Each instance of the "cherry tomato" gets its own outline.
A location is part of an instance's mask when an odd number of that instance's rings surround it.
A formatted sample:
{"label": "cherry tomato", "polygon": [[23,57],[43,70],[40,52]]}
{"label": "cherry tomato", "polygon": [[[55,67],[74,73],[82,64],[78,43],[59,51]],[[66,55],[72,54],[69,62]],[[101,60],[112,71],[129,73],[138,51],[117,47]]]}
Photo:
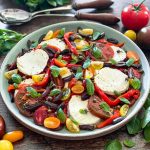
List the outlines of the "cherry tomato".
{"label": "cherry tomato", "polygon": [[0,114],[0,139],[5,133],[5,122],[2,116]]}
{"label": "cherry tomato", "polygon": [[71,88],[72,92],[76,94],[80,94],[83,93],[84,89],[84,86],[80,84],[77,84],[75,85]]}
{"label": "cherry tomato", "polygon": [[142,3],[140,4],[131,4],[124,8],[121,15],[123,25],[127,28],[131,30],[137,31],[139,30],[148,24],[149,20],[149,11],[147,7],[143,4]]}
{"label": "cherry tomato", "polygon": [[68,88],[71,88],[76,84],[77,80],[76,78],[72,78],[71,81],[70,81],[68,86],[70,87]]}
{"label": "cherry tomato", "polygon": [[125,35],[133,41],[137,40],[136,39],[136,35],[135,31],[131,30],[127,30],[124,34]]}
{"label": "cherry tomato", "polygon": [[127,58],[130,58],[128,59],[133,58],[135,62],[138,62],[140,58],[139,58],[138,54],[134,51],[127,51]]}
{"label": "cherry tomato", "polygon": [[12,143],[10,141],[6,140],[0,140],[0,150],[13,150],[14,149]]}
{"label": "cherry tomato", "polygon": [[3,137],[3,140],[7,140],[11,142],[16,142],[22,139],[23,139],[24,135],[23,132],[18,130],[19,131],[14,131],[6,133]]}
{"label": "cherry tomato", "polygon": [[59,127],[60,125],[60,120],[58,118],[54,117],[49,117],[45,119],[44,122],[44,126],[47,128],[51,129],[55,129]]}
{"label": "cherry tomato", "polygon": [[108,61],[114,56],[114,52],[112,48],[109,46],[104,46],[106,47],[102,48],[102,55],[106,61]]}
{"label": "cherry tomato", "polygon": [[127,115],[129,109],[129,105],[125,104],[120,108],[120,115],[123,117]]}

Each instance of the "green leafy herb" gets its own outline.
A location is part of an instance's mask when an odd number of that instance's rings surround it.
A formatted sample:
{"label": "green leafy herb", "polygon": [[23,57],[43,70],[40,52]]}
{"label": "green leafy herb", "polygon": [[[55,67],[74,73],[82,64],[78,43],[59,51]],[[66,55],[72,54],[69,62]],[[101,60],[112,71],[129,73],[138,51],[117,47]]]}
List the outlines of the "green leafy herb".
{"label": "green leafy herb", "polygon": [[144,139],[148,142],[150,142],[150,122],[144,129]]}
{"label": "green leafy herb", "polygon": [[16,83],[13,84],[14,86],[16,90],[18,88],[18,84]]}
{"label": "green leafy herb", "polygon": [[84,63],[83,66],[84,69],[88,68],[90,65],[91,64],[91,60],[88,58],[87,58]]}
{"label": "green leafy herb", "polygon": [[1,29],[0,30],[0,56],[7,53],[7,52],[13,48],[16,44],[17,43],[26,35],[21,34],[11,30]]}
{"label": "green leafy herb", "polygon": [[121,97],[120,100],[126,104],[130,104],[130,101],[127,99],[123,97]]}
{"label": "green leafy herb", "polygon": [[82,114],[87,114],[88,112],[88,110],[86,109],[81,109],[78,111]]}
{"label": "green leafy herb", "polygon": [[126,63],[126,64],[129,68],[134,62],[134,59],[132,58],[128,59],[128,61]]}
{"label": "green leafy herb", "polygon": [[80,51],[86,51],[91,49],[93,47],[89,45],[88,46],[84,46]]}
{"label": "green leafy herb", "polygon": [[120,96],[122,94],[120,92],[116,91],[114,91],[114,93],[116,96]]}
{"label": "green leafy herb", "polygon": [[93,83],[90,79],[86,79],[86,86],[87,94],[89,95],[93,95],[94,93],[94,87]]}
{"label": "green leafy herb", "polygon": [[109,112],[110,112],[110,107],[106,102],[102,102],[101,104],[100,102],[100,108],[104,110],[102,111]]}
{"label": "green leafy herb", "polygon": [[38,41],[33,41],[31,45],[30,44],[30,49],[36,48],[38,45],[39,44]]}
{"label": "green leafy herb", "polygon": [[40,47],[43,49],[45,49],[46,48],[48,44],[46,43],[45,43]]}
{"label": "green leafy herb", "polygon": [[30,10],[28,11],[33,11],[41,9],[47,9],[51,7],[55,7],[64,5],[65,4],[69,3],[70,0],[15,0],[17,4],[19,4],[25,6]]}
{"label": "green leafy herb", "polygon": [[99,59],[102,55],[102,54],[101,50],[97,47],[95,47],[97,46],[93,47],[92,54],[96,59]]}
{"label": "green leafy herb", "polygon": [[110,61],[112,65],[116,65],[118,63],[112,58],[111,57]]}
{"label": "green leafy herb", "polygon": [[92,38],[92,40],[97,40],[101,35],[101,33],[97,31],[98,32],[94,32]]}
{"label": "green leafy herb", "polygon": [[63,110],[61,109],[63,108],[59,108],[57,112],[57,116],[59,120],[60,119],[61,122],[64,123],[65,123],[66,119],[66,116]]}
{"label": "green leafy herb", "polygon": [[29,92],[30,96],[33,98],[39,98],[37,97],[41,96],[41,94],[37,92],[34,88],[30,87],[26,87],[27,92]]}
{"label": "green leafy herb", "polygon": [[141,121],[139,117],[137,116],[135,116],[127,125],[127,129],[128,133],[133,135],[139,133],[140,132],[142,128],[141,125]]}
{"label": "green leafy herb", "polygon": [[53,76],[54,77],[58,77],[60,72],[60,68],[56,66],[54,66],[54,65],[50,67],[51,71],[51,73]]}
{"label": "green leafy herb", "polygon": [[59,94],[61,92],[60,89],[53,89],[52,91],[51,89],[50,96],[54,96]]}
{"label": "green leafy herb", "polygon": [[22,80],[22,77],[18,74],[13,74],[11,77],[12,81],[17,84],[20,84]]}
{"label": "green leafy herb", "polygon": [[108,141],[105,145],[104,150],[122,150],[122,145],[119,140],[115,139],[116,140]]}
{"label": "green leafy herb", "polygon": [[136,77],[132,80],[131,85],[134,89],[140,89],[141,85],[141,81],[137,78]]}
{"label": "green leafy herb", "polygon": [[144,103],[144,107],[146,110],[149,106],[150,108],[150,92],[147,98],[145,105]]}
{"label": "green leafy herb", "polygon": [[63,28],[62,28],[59,33],[58,38],[63,38],[64,34],[65,34],[65,30],[67,29]]}
{"label": "green leafy herb", "polygon": [[135,146],[135,142],[134,142],[131,140],[127,139],[123,141],[123,144],[127,147],[131,148]]}
{"label": "green leafy herb", "polygon": [[71,61],[72,64],[76,64],[79,60],[77,56],[73,54],[71,56],[72,60]]}
{"label": "green leafy herb", "polygon": [[78,67],[77,70],[75,77],[77,79],[78,79],[82,78],[83,74],[82,68],[80,67]]}
{"label": "green leafy herb", "polygon": [[148,123],[150,123],[150,107],[148,107],[145,112],[144,118],[142,122],[142,128],[145,128]]}

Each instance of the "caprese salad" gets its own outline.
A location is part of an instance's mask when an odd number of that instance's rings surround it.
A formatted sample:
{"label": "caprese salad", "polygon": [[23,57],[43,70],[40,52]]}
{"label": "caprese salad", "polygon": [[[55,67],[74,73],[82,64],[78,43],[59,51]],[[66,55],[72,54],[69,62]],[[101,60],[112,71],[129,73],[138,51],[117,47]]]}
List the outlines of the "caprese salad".
{"label": "caprese salad", "polygon": [[54,31],[50,30],[47,34],[42,35],[38,41],[27,41],[27,49],[23,49],[21,53],[17,57],[15,62],[8,65],[7,70],[4,75],[8,80],[8,92],[12,95],[12,100],[16,105],[21,114],[28,117],[32,117],[36,125],[43,126],[51,130],[59,130],[65,127],[71,132],[76,133],[80,132],[80,130],[92,130],[105,127],[106,126],[117,123],[123,120],[126,116],[130,107],[137,101],[140,95],[140,89],[142,84],[141,79],[143,73],[140,62],[140,58],[134,50],[124,50],[124,44],[113,37],[107,37],[104,32],[99,32],[92,29],[84,28],[78,28],[76,32],[71,31],[67,32],[64,28]]}

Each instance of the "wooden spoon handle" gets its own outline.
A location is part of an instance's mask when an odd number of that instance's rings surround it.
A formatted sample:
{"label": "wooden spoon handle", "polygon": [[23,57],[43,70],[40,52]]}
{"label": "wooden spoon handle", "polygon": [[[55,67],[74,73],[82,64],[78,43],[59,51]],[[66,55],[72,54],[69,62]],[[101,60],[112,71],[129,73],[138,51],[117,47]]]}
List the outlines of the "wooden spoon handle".
{"label": "wooden spoon handle", "polygon": [[86,20],[90,20],[99,22],[106,25],[113,25],[119,22],[121,20],[119,18],[112,14],[106,13],[80,13],[79,10],[76,14],[76,18],[80,20],[81,19]]}
{"label": "wooden spoon handle", "polygon": [[91,0],[93,1],[85,2],[74,2],[72,6],[75,10],[77,10],[87,8],[93,8],[104,9],[110,7],[113,3],[113,1],[111,0]]}

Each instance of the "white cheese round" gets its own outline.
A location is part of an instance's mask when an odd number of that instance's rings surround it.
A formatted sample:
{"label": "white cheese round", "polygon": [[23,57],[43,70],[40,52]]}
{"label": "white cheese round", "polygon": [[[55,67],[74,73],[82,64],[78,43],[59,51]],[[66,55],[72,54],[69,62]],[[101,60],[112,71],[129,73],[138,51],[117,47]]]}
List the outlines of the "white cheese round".
{"label": "white cheese round", "polygon": [[114,46],[111,46],[112,50],[113,48],[114,54],[114,55],[112,59],[113,59],[117,62],[123,61],[126,57],[126,52],[122,49],[118,47]]}
{"label": "white cheese round", "polygon": [[30,75],[29,76],[41,73],[43,71],[47,64],[49,57],[48,55],[44,50],[40,49],[36,49],[24,54],[23,56],[17,58],[17,66],[19,71],[26,75]]}
{"label": "white cheese round", "polygon": [[66,45],[65,42],[60,39],[56,38],[52,38],[54,39],[47,40],[40,43],[40,45],[42,45],[46,43],[46,44],[51,45],[57,47],[62,51],[65,49],[66,49]]}
{"label": "white cheese round", "polygon": [[127,75],[123,73],[119,70],[118,69],[114,69],[107,67],[105,67],[98,71],[97,75],[94,77],[94,81],[100,89],[104,91],[107,94],[111,95],[115,95],[114,92],[115,91],[120,92],[118,93],[122,93],[128,90],[129,86],[129,84],[128,80],[125,80],[129,77]]}
{"label": "white cheese round", "polygon": [[[97,123],[100,122],[100,118],[97,117],[90,113],[88,109],[88,100],[83,101],[81,100],[81,96],[77,95],[73,95],[70,100],[68,106],[68,110],[70,115],[73,119],[79,123],[79,125],[92,125]],[[86,114],[82,114],[80,111],[81,109],[84,110],[85,110],[86,108],[87,112]]]}

